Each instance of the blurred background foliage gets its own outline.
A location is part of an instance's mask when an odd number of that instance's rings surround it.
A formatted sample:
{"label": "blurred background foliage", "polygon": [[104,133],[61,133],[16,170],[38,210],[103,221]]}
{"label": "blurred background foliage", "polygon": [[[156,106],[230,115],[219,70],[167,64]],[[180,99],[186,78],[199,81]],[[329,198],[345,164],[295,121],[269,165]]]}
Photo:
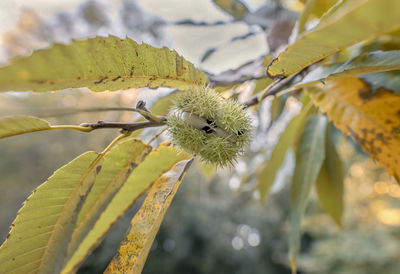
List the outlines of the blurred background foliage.
{"label": "blurred background foliage", "polygon": [[[285,96],[272,101],[267,100],[251,113],[257,127],[256,137],[245,156],[234,168],[219,170],[197,163],[187,176],[164,221],[142,273],[290,273],[287,258],[287,220],[290,191],[289,186],[295,158],[290,152],[265,204],[260,203],[254,174],[287,123],[299,109],[298,100]],[[221,79],[234,79],[250,71],[255,76],[261,72],[266,60],[261,56],[269,48],[270,52],[279,51],[280,45],[286,43],[295,18],[298,1],[250,1],[232,11],[223,7],[223,1],[185,1],[181,9],[172,9],[176,1],[137,1],[132,0],[110,1],[76,1],[70,12],[63,11],[63,5],[51,11],[52,15],[44,17],[39,13],[47,1],[33,1],[23,8],[14,4],[20,15],[14,27],[2,30],[0,61],[5,62],[12,57],[29,54],[33,49],[44,47],[55,41],[66,42],[72,39],[110,34],[125,36],[157,46],[166,45],[175,49],[186,58],[202,68],[215,73],[237,66],[256,57],[258,61],[221,74]],[[355,144],[347,138],[336,132],[337,146],[348,171],[345,181],[345,212],[341,228],[323,212],[314,193],[303,222],[304,230],[299,267],[301,273],[336,273],[340,274],[399,273],[400,246],[398,242],[400,234],[400,187]],[[63,131],[39,132],[5,139],[0,142],[0,193],[0,238],[4,240],[9,226],[25,198],[55,170],[83,152],[89,150],[101,151],[115,136],[117,131],[106,130],[89,133]],[[139,117],[129,112],[80,112],[65,116],[66,111],[97,107],[123,106],[131,108],[140,98],[150,105],[171,90],[151,91],[127,90],[123,92],[91,93],[85,89],[61,91],[53,94],[11,93],[0,94],[0,116],[26,114],[44,117],[54,124],[75,124],[100,120],[115,121],[130,121]],[[100,273],[111,258],[136,209],[137,205],[119,223],[82,266],[80,273]],[[250,82],[228,91],[229,95],[244,97],[256,92],[260,83]],[[146,140],[155,132],[150,130],[140,134]],[[283,40],[278,42],[265,40],[267,35]],[[189,2],[200,8],[195,10]]]}

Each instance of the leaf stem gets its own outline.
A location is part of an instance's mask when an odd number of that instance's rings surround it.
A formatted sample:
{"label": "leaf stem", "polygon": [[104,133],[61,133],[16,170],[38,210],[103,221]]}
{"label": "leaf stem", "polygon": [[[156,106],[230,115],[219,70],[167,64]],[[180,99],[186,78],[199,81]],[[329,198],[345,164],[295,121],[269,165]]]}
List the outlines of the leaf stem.
{"label": "leaf stem", "polygon": [[143,117],[149,121],[157,123],[163,123],[167,121],[167,118],[165,117],[160,117],[152,114],[145,106],[145,102],[140,100],[137,104],[136,107],[135,111],[142,115]]}
{"label": "leaf stem", "polygon": [[247,107],[249,107],[255,105],[256,105],[269,96],[275,95],[285,87],[291,83],[292,81],[300,72],[298,73],[293,75],[287,78],[281,79],[279,79],[273,82],[269,85],[261,92],[259,94],[261,93],[261,95],[256,94],[243,104]]}
{"label": "leaf stem", "polygon": [[90,128],[81,126],[69,125],[55,125],[48,128],[42,130],[53,129],[71,129],[86,132],[90,132],[94,129]]}
{"label": "leaf stem", "polygon": [[126,132],[128,133],[124,133],[118,136],[103,150],[100,155],[104,156],[111,148],[121,140],[127,137],[132,133],[130,132]]}
{"label": "leaf stem", "polygon": [[168,127],[166,127],[163,129],[150,139],[146,144],[146,145],[150,145],[153,141],[157,139],[162,133],[166,131]]}
{"label": "leaf stem", "polygon": [[[263,100],[269,96],[275,95],[278,96],[282,95],[286,93],[291,92],[298,90],[298,88],[294,89],[290,88],[286,89],[284,93],[280,93],[280,92],[294,81],[297,76],[300,76],[302,80],[311,70],[311,68],[317,63],[315,63],[290,76],[286,78],[282,78],[278,79],[266,87],[264,90],[257,94],[252,97],[247,101],[243,104],[247,107],[253,106],[259,104]],[[257,95],[260,94],[262,95]]]}

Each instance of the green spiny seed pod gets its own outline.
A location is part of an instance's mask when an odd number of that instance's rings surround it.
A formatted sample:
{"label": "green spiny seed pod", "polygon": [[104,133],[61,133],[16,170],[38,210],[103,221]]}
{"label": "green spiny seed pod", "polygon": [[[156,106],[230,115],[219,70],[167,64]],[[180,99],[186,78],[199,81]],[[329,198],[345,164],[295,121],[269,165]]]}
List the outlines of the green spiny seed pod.
{"label": "green spiny seed pod", "polygon": [[169,135],[171,136],[172,142],[188,152],[198,154],[203,161],[220,166],[232,165],[248,143],[251,137],[251,121],[244,107],[236,101],[232,100],[226,100],[211,88],[207,87],[195,87],[180,94],[174,102],[174,106],[168,116]]}

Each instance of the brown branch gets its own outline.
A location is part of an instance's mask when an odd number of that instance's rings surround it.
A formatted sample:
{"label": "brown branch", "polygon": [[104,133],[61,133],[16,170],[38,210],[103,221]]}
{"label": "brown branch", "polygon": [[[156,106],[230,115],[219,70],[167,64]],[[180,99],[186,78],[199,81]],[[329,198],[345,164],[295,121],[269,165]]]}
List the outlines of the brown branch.
{"label": "brown branch", "polygon": [[121,122],[111,122],[99,121],[95,123],[84,123],[79,126],[83,127],[87,127],[92,129],[93,130],[97,129],[112,128],[118,128],[122,130],[124,132],[130,132],[141,129],[146,128],[153,127],[157,127],[166,125],[166,119],[164,116],[165,120],[165,121],[159,123],[154,121],[138,122],[127,123]]}
{"label": "brown branch", "polygon": [[123,132],[130,132],[141,129],[146,128],[153,127],[157,127],[166,125],[167,119],[166,117],[153,115],[145,106],[145,101],[139,101],[136,106],[136,108],[131,108],[131,110],[137,112],[143,116],[143,117],[149,121],[143,122],[111,122],[99,121],[95,123],[84,123],[79,126],[85,128],[89,128],[92,130],[106,128],[119,128]]}

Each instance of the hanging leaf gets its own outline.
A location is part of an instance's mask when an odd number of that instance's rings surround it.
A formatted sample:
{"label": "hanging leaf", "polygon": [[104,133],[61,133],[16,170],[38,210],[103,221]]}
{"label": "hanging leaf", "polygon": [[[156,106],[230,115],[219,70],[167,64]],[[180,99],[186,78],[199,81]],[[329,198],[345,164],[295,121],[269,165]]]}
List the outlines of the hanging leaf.
{"label": "hanging leaf", "polygon": [[202,64],[204,62],[210,57],[217,51],[217,48],[211,48],[207,50],[206,51],[202,56],[201,59]]}
{"label": "hanging leaf", "polygon": [[300,249],[301,227],[300,229],[302,215],[304,214],[311,189],[316,180],[325,157],[325,139],[327,120],[325,116],[321,115],[313,115],[309,117],[302,136],[300,140],[296,158],[296,167],[293,177],[293,181],[291,189],[291,201],[289,221],[289,258],[292,269],[292,273],[296,273],[296,262]]}
{"label": "hanging leaf", "polygon": [[197,166],[201,172],[207,182],[210,182],[211,180],[217,172],[217,168],[215,165],[211,165],[203,162],[198,159],[196,162]]}
{"label": "hanging leaf", "polygon": [[318,26],[310,32],[304,33],[295,43],[291,45],[275,59],[269,66],[267,70],[268,75],[278,78],[282,77],[286,77],[324,58],[361,41],[373,38],[390,31],[400,28],[400,1],[394,0],[354,0],[352,1],[345,1],[335,12],[324,18]]}
{"label": "hanging leaf", "polygon": [[266,77],[257,80],[253,91],[253,94],[256,94],[262,91],[266,88],[271,84],[275,81],[274,80],[270,78]]}
{"label": "hanging leaf", "polygon": [[335,126],[358,142],[369,155],[385,168],[389,174],[394,176],[399,183],[400,181],[400,95],[393,94],[392,92],[382,89],[376,93],[372,93],[370,87],[360,79],[353,77],[349,77],[327,81],[325,85],[320,85],[309,88],[309,92],[315,103],[322,111],[327,113],[330,120],[334,122]]}
{"label": "hanging leaf", "polygon": [[298,33],[300,33],[304,31],[306,23],[313,19],[318,18],[319,18],[335,4],[339,1],[337,0],[305,0],[301,1],[305,4],[304,8],[299,18],[298,23]]}
{"label": "hanging leaf", "polygon": [[275,122],[280,116],[285,108],[285,104],[286,100],[281,96],[282,97],[276,97],[272,99],[270,110],[270,122],[271,124]]}
{"label": "hanging leaf", "polygon": [[152,151],[140,165],[136,167],[127,180],[117,193],[103,212],[89,233],[81,243],[78,248],[73,254],[62,271],[62,273],[74,273],[90,252],[98,245],[114,223],[125,214],[127,210],[131,207],[140,196],[145,193],[158,178],[173,167],[177,162],[189,159],[191,156],[176,148],[161,145],[156,150]]}
{"label": "hanging leaf", "polygon": [[22,91],[30,90],[39,91],[51,91],[69,88],[87,87],[93,91],[118,90],[122,89],[147,87],[154,88],[161,86],[183,89],[195,85],[204,85],[206,81],[205,74],[175,52],[165,47],[161,48],[155,48],[144,43],[139,44],[129,38],[121,39],[113,36],[74,41],[69,44],[55,44],[50,48],[35,51],[31,56],[15,59],[7,66],[0,68],[0,91],[7,91],[11,90]]}
{"label": "hanging leaf", "polygon": [[247,7],[239,0],[213,0],[214,4],[218,6],[220,8],[225,12],[230,15],[235,19],[244,17],[249,11]]}
{"label": "hanging leaf", "polygon": [[162,116],[166,116],[168,113],[173,102],[176,97],[180,92],[181,91],[175,91],[157,100],[150,109],[153,114]]}
{"label": "hanging leaf", "polygon": [[77,224],[68,246],[68,254],[72,254],[92,228],[99,217],[112,199],[128,178],[128,177],[137,166],[141,164],[147,155],[151,151],[151,147],[144,144],[139,140],[133,139],[120,143],[105,155],[102,170],[98,175],[96,181],[91,190],[79,214]]}
{"label": "hanging leaf", "polygon": [[344,206],[343,195],[344,188],[343,183],[345,174],[343,164],[337,151],[332,137],[333,132],[332,125],[329,125],[327,131],[325,143],[326,158],[325,159],[317,179],[316,186],[318,197],[322,208],[340,227]]}
{"label": "hanging leaf", "polygon": [[400,95],[400,70],[398,71],[393,71],[383,72],[368,74],[360,76],[360,78],[364,80],[369,84],[371,85],[372,92],[374,93],[380,89],[382,88],[385,89],[389,90],[395,93],[396,94]]}
{"label": "hanging leaf", "polygon": [[63,265],[69,240],[74,229],[79,212],[88,192],[94,183],[96,175],[101,170],[102,156],[94,152],[88,152],[81,155],[54,173],[47,181],[37,188],[24,204],[13,223],[12,228],[6,240],[0,248],[0,273],[59,273]]}
{"label": "hanging leaf", "polygon": [[261,167],[261,171],[258,175],[258,188],[260,195],[262,201],[264,202],[269,191],[275,179],[277,171],[279,170],[283,163],[287,152],[290,147],[292,147],[301,134],[311,110],[311,105],[308,101],[307,97],[304,97],[302,102],[303,106],[301,112],[295,117],[291,120],[286,128],[279,138],[278,142],[275,146],[271,153],[269,160]]}
{"label": "hanging leaf", "polygon": [[3,138],[21,134],[50,129],[50,125],[47,121],[40,119],[36,117],[28,116],[10,116],[8,117],[0,118],[0,138]]}
{"label": "hanging leaf", "polygon": [[164,217],[186,173],[187,169],[193,160],[180,162],[169,172],[158,179],[151,188],[142,206],[131,221],[131,226],[130,230],[121,243],[116,255],[107,268],[104,273],[141,273],[154,240]]}
{"label": "hanging leaf", "polygon": [[346,61],[347,62],[324,66],[318,68],[309,73],[297,87],[304,87],[315,83],[319,81],[325,81],[330,78],[343,77],[354,75],[388,71],[400,70],[400,49],[395,51],[379,51],[367,53],[358,56]]}

